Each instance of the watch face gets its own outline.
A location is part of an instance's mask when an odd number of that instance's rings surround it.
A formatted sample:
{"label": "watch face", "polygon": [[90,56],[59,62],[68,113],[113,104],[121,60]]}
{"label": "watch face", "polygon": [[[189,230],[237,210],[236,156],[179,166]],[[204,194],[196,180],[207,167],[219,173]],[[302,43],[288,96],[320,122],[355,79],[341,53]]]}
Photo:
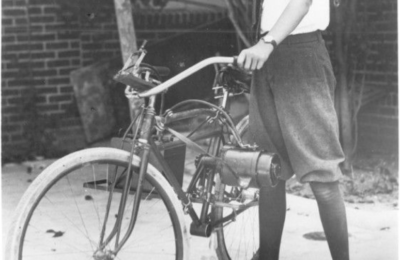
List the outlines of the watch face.
{"label": "watch face", "polygon": [[270,42],[274,40],[274,38],[272,36],[268,35],[267,35],[263,37],[264,42]]}

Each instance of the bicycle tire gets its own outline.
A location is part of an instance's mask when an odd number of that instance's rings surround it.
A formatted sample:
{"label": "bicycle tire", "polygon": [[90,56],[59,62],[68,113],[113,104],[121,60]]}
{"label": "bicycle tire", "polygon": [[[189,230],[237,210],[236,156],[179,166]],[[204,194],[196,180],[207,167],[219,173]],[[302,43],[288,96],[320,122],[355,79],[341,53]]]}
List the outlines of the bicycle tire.
{"label": "bicycle tire", "polygon": [[[93,188],[79,187],[82,182],[94,179],[98,181],[106,175],[106,180],[111,180],[109,165],[105,171],[105,164],[115,165],[119,167],[127,167],[129,163],[129,153],[122,150],[111,148],[92,148],[73,153],[57,161],[42,172],[31,185],[23,196],[16,210],[14,220],[10,228],[6,250],[6,259],[17,259],[21,260],[32,259],[92,259],[99,236],[104,208],[101,200],[108,197],[109,192],[100,191],[100,183]],[[138,259],[168,259],[189,259],[189,239],[181,204],[171,186],[158,170],[149,164],[146,176],[146,186],[150,185],[155,192],[143,193],[137,221],[133,232],[126,244],[114,259],[130,259],[136,255]],[[115,222],[114,211],[114,204],[112,203],[107,227],[114,227],[111,222]],[[123,224],[128,225],[129,210],[127,205],[126,213],[123,217]],[[134,155],[132,166],[137,168],[141,159]],[[119,202],[120,193],[113,192],[113,199]],[[149,244],[144,244],[147,237]],[[94,231],[93,237],[88,233]],[[150,252],[144,252],[147,248]]]}
{"label": "bicycle tire", "polygon": [[[244,260],[251,259],[259,247],[259,231],[258,208],[258,204],[247,209],[237,216],[235,220],[227,225],[221,225],[215,229],[214,236],[216,236],[217,245],[215,250],[219,260]],[[235,126],[244,143],[248,143],[248,137],[249,117],[247,115]],[[225,201],[225,190],[233,188],[223,184],[217,174],[215,181],[215,196],[217,201]],[[215,221],[232,212],[229,209],[220,207],[215,207],[212,212],[212,216]]]}

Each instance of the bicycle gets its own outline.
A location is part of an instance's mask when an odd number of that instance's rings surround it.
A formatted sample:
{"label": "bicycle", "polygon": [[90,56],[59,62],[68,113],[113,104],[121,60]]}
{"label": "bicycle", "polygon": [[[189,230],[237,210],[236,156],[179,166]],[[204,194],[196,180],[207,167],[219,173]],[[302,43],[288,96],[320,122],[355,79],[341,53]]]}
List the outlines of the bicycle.
{"label": "bicycle", "polygon": [[[239,122],[238,130],[226,110],[231,95],[240,94],[246,91],[243,84],[233,75],[238,72],[234,69],[235,57],[214,57],[206,59],[164,82],[159,79],[168,69],[145,65],[142,61],[146,52],[142,46],[126,63],[118,75],[118,80],[128,85],[125,91],[127,98],[139,98],[147,100],[118,143],[125,147],[115,148],[93,148],[75,152],[60,159],[47,168],[37,177],[23,196],[17,208],[13,224],[10,228],[6,259],[89,259],[101,260],[135,258],[160,259],[189,259],[189,234],[204,237],[215,236],[217,243],[216,252],[219,259],[250,259],[258,248],[258,224],[257,217],[258,195],[255,189],[261,184],[276,185],[280,169],[279,158],[274,154],[266,152],[253,145],[245,144],[242,140],[248,128],[248,117]],[[181,80],[201,69],[212,64],[226,64],[218,75],[218,84],[214,89],[220,105],[200,100],[188,100],[181,102],[157,116],[155,110],[156,97]],[[165,161],[161,152],[178,147],[189,147],[199,154],[195,160],[195,171],[186,191],[172,170],[173,166]],[[171,124],[185,120],[203,120],[186,135],[172,129]],[[178,111],[189,104],[198,104],[200,108]],[[189,216],[192,222],[188,229],[184,215]]]}

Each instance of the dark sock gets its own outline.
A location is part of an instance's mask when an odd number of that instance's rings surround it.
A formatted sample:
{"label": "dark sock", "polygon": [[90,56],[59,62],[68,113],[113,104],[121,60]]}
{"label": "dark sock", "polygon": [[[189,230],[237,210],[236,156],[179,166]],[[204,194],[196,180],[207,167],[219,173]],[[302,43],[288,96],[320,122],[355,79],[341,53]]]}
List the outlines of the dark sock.
{"label": "dark sock", "polygon": [[285,181],[280,181],[276,187],[262,187],[260,190],[259,213],[260,229],[260,241],[259,260],[277,260],[279,257],[279,252],[282,234],[286,215],[286,204]]}
{"label": "dark sock", "polygon": [[349,260],[349,252],[348,233],[346,215],[344,202],[340,192],[338,182],[323,183],[317,182],[311,182],[310,185],[318,204],[320,216],[327,240],[331,254],[333,260]]}

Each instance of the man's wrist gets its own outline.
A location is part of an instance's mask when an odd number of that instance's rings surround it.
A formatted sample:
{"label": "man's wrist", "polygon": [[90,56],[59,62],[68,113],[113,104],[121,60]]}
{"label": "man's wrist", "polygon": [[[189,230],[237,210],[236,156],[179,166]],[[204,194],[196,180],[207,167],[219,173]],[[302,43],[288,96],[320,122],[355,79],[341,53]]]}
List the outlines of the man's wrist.
{"label": "man's wrist", "polygon": [[266,44],[271,44],[273,47],[273,49],[276,49],[277,45],[277,43],[274,38],[274,37],[270,35],[267,35],[263,37],[262,36],[261,41]]}

